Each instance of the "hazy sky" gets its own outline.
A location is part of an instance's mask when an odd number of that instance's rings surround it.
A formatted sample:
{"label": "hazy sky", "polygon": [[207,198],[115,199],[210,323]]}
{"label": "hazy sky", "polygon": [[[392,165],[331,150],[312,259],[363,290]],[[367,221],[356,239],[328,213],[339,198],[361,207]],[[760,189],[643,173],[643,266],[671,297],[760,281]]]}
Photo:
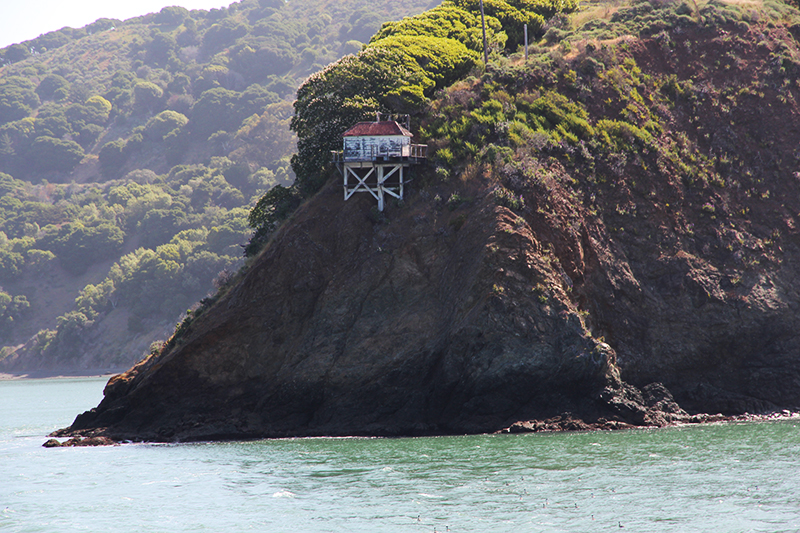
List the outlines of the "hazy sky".
{"label": "hazy sky", "polygon": [[0,48],[37,37],[42,34],[68,26],[78,28],[93,22],[99,18],[114,18],[122,20],[159,11],[165,6],[176,5],[191,9],[210,9],[230,5],[233,0],[55,0],[0,0]]}

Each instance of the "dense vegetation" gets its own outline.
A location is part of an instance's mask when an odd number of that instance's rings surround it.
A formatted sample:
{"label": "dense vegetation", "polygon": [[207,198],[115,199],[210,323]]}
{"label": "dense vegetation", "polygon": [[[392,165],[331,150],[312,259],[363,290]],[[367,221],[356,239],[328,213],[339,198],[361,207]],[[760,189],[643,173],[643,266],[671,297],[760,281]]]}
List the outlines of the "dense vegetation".
{"label": "dense vegetation", "polygon": [[[739,230],[737,243],[717,243],[725,257],[738,249],[739,270],[771,262],[781,233],[773,228],[748,228],[747,212],[734,212],[732,206],[757,198],[769,203],[772,188],[794,187],[789,162],[769,157],[769,150],[791,148],[794,139],[761,130],[749,122],[754,108],[762,105],[771,111],[794,105],[800,95],[800,57],[795,39],[800,16],[797,10],[777,0],[762,3],[757,10],[713,0],[698,7],[681,2],[643,2],[613,11],[601,3],[569,19],[553,20],[527,64],[518,55],[497,60],[480,79],[470,77],[448,88],[428,109],[422,128],[439,170],[436,177],[490,175],[499,181],[494,192],[497,201],[520,212],[533,208],[547,221],[548,205],[527,206],[519,203],[525,190],[548,190],[555,180],[569,189],[575,200],[586,206],[622,239],[656,239],[661,221],[652,217],[669,207],[670,197],[693,210],[708,224],[675,228],[689,239],[702,231],[713,242],[732,228]],[[732,73],[747,66],[756,74],[740,80]],[[754,47],[746,38],[758,31],[762,40]],[[748,250],[748,231],[759,245]],[[726,52],[712,62],[706,58],[721,49]],[[776,216],[785,209],[781,203],[771,209]],[[697,62],[680,63],[688,57],[697,57]],[[736,130],[746,126],[746,134]]]}
{"label": "dense vegetation", "polygon": [[178,6],[126,21],[102,19],[81,29],[66,28],[0,50],[0,351],[0,361],[28,340],[24,350],[43,361],[57,357],[65,365],[130,364],[153,339],[164,335],[186,309],[223,284],[242,262],[242,247],[249,239],[248,213],[255,201],[276,184],[290,185],[294,179],[289,162],[296,141],[289,127],[295,90],[305,77],[347,53],[357,52],[384,21],[424,10],[429,0],[403,3],[313,0],[285,3],[281,0],[245,0],[221,9],[189,11]]}
{"label": "dense vegetation", "polygon": [[[798,11],[785,3],[772,1],[751,8],[715,1],[699,4],[638,1],[626,6],[597,2],[570,16],[576,6],[566,2],[486,2],[492,58],[484,74],[472,69],[479,61],[480,39],[466,28],[474,21],[477,2],[457,0],[405,20],[385,24],[358,56],[348,57],[311,76],[299,90],[292,125],[298,136],[298,153],[291,161],[298,180],[291,189],[270,191],[251,212],[251,223],[266,233],[303,198],[316,191],[331,175],[327,155],[345,127],[376,112],[413,114],[434,157],[437,177],[495,174],[513,176],[511,189],[520,189],[522,182],[543,180],[535,175],[548,161],[575,174],[577,191],[600,189],[586,196],[593,205],[610,182],[615,197],[621,192],[614,182],[626,172],[680,176],[699,193],[698,204],[713,217],[717,188],[732,183],[753,191],[763,188],[763,178],[730,176],[744,158],[733,149],[700,149],[712,132],[698,139],[675,127],[677,118],[670,110],[688,102],[699,113],[711,89],[678,76],[681,65],[672,65],[672,74],[644,74],[628,42],[637,37],[653,39],[665,50],[678,52],[673,36],[686,32],[723,32],[728,50],[713,63],[721,76],[734,72],[748,43],[741,35],[751,31],[750,25],[768,20],[771,31],[764,34],[758,50],[768,54],[774,71],[761,73],[742,87],[733,81],[714,91],[713,101],[726,111],[751,104],[750,97],[763,98],[765,87],[778,87],[778,102],[793,101],[800,60],[784,40],[797,33]],[[522,23],[532,26],[537,40],[526,63],[516,51]],[[438,44],[436,61],[416,47],[434,39],[459,42],[467,51]],[[634,183],[609,218],[637,210]],[[400,39],[404,45],[392,56],[383,45]],[[507,204],[516,194],[502,186],[496,193]],[[701,116],[692,117],[692,127],[703,130]],[[707,61],[704,51],[697,50],[700,68]],[[776,21],[789,30],[776,31]],[[692,52],[691,43],[681,45]]]}
{"label": "dense vegetation", "polygon": [[[274,189],[255,206],[250,221],[257,231],[255,239],[261,243],[279,220],[288,215],[299,200],[316,192],[327,179],[330,169],[329,152],[338,147],[342,133],[356,122],[374,116],[376,112],[390,114],[410,114],[416,119],[424,117],[424,109],[436,92],[464,77],[479,64],[483,47],[479,2],[470,0],[447,0],[440,6],[401,21],[385,23],[358,55],[346,57],[310,77],[298,90],[292,126],[298,137],[297,154],[292,157],[292,168],[297,178],[290,190]],[[485,0],[487,45],[495,59],[510,47],[515,48],[522,43],[523,28],[527,24],[533,37],[541,35],[545,16],[573,12],[578,4],[573,0]]]}

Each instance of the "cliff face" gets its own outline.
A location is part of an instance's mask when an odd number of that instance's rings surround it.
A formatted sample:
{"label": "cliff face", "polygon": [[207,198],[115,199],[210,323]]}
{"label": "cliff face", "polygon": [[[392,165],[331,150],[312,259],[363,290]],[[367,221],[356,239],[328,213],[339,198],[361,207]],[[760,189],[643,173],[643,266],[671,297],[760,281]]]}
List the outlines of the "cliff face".
{"label": "cliff face", "polygon": [[[667,423],[688,418],[687,412],[765,412],[800,406],[800,344],[798,276],[800,196],[797,67],[785,67],[800,51],[785,27],[770,23],[701,27],[690,21],[670,33],[667,47],[663,35],[622,41],[624,52],[614,59],[606,44],[583,47],[546,83],[527,72],[508,82],[508,72],[498,74],[508,92],[494,93],[503,114],[554,90],[582,103],[596,127],[622,116],[646,117],[653,138],[637,144],[630,140],[645,131],[625,126],[630,146],[611,152],[593,142],[552,145],[548,152],[520,146],[510,157],[484,155],[455,168],[449,181],[422,172],[405,203],[376,215],[370,196],[342,202],[339,182],[332,182],[294,214],[240,281],[183,332],[175,347],[110,380],[103,403],[81,416],[63,434],[103,435],[118,439],[175,440],[303,435],[404,435],[493,431],[568,412],[598,426]],[[492,80],[454,87],[431,110],[430,121],[461,106],[470,114],[497,84]],[[486,140],[500,143],[500,126]],[[443,149],[448,143],[434,139],[431,149]],[[758,34],[762,45],[747,44]]]}
{"label": "cliff face", "polygon": [[[486,186],[473,188],[473,204],[451,211],[428,192],[412,196],[407,207],[389,208],[386,221],[374,221],[371,198],[363,197],[343,203],[335,183],[306,205],[281,232],[240,283],[190,326],[177,347],[111,380],[99,408],[78,417],[72,428],[121,439],[172,440],[310,435],[404,435],[495,431],[519,421],[540,420],[568,411],[591,423],[599,418],[637,424],[658,424],[685,418],[667,394],[646,400],[651,381],[664,382],[681,405],[695,411],[734,413],[763,411],[800,405],[793,306],[797,302],[790,269],[754,274],[735,295],[718,288],[722,278],[714,266],[684,252],[637,261],[628,258],[643,251],[613,240],[589,215],[571,227],[582,208],[569,202],[568,192],[554,184],[547,197],[553,209],[547,223],[522,217],[495,203]],[[620,367],[626,379],[647,390],[644,395],[618,378]],[[591,328],[605,333],[605,339],[593,338]]]}
{"label": "cliff face", "polygon": [[[671,79],[693,88],[667,103],[668,108],[652,106],[672,139],[688,139],[679,151],[681,159],[698,163],[670,168],[663,151],[654,157],[643,149],[640,162],[626,165],[612,184],[595,188],[605,205],[603,219],[609,240],[618,245],[609,261],[626,266],[633,275],[610,284],[592,274],[585,290],[593,324],[616,350],[624,379],[638,387],[655,380],[663,382],[686,410],[724,413],[763,412],[800,405],[800,345],[798,311],[800,296],[797,289],[800,200],[798,72],[797,26],[788,27],[764,20],[758,23],[671,29],[667,47],[664,33],[630,42],[630,56],[645,76],[662,80],[661,95]],[[588,103],[594,114],[611,91],[601,91]],[[639,87],[649,100],[657,99],[657,91]],[[673,142],[664,134],[657,144]]]}
{"label": "cliff face", "polygon": [[[515,223],[516,215],[485,197],[467,209],[451,212],[427,194],[417,195],[409,207],[389,208],[387,221],[373,221],[371,197],[360,197],[343,204],[338,185],[331,185],[301,210],[279,234],[240,284],[194,322],[177,349],[111,381],[98,411],[80,416],[74,427],[109,427],[106,433],[117,438],[176,439],[253,436],[376,434],[394,435],[492,431],[516,421],[550,416],[568,409],[596,416],[617,413],[599,398],[604,388],[621,386],[613,364],[613,350],[590,337],[575,309],[559,294],[536,290],[535,285],[561,287],[563,274],[557,260],[541,255],[541,246],[530,227]],[[453,220],[464,222],[456,231]]]}

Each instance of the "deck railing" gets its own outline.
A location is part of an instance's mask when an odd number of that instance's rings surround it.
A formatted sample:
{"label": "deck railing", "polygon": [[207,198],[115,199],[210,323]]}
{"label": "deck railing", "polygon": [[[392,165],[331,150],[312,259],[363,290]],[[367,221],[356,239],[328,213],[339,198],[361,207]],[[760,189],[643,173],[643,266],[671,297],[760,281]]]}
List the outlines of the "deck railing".
{"label": "deck railing", "polygon": [[351,155],[345,156],[343,151],[331,151],[332,161],[338,163],[352,161],[374,161],[380,158],[395,158],[406,159],[416,161],[426,159],[427,155],[427,145],[415,144],[401,146],[401,150],[378,151],[376,147],[372,147],[369,154],[359,154],[352,156]]}

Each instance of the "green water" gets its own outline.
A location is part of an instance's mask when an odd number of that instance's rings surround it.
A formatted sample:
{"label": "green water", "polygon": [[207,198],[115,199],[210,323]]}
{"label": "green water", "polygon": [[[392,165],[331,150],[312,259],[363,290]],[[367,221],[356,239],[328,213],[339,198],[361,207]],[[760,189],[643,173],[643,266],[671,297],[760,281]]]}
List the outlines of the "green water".
{"label": "green water", "polygon": [[69,424],[76,414],[98,403],[104,382],[99,380],[0,381],[0,531],[161,531],[447,532],[544,531],[584,532],[620,530],[646,532],[800,532],[800,420],[615,432],[478,436],[400,439],[305,439],[172,445],[128,445],[98,448],[42,449],[47,432]]}

